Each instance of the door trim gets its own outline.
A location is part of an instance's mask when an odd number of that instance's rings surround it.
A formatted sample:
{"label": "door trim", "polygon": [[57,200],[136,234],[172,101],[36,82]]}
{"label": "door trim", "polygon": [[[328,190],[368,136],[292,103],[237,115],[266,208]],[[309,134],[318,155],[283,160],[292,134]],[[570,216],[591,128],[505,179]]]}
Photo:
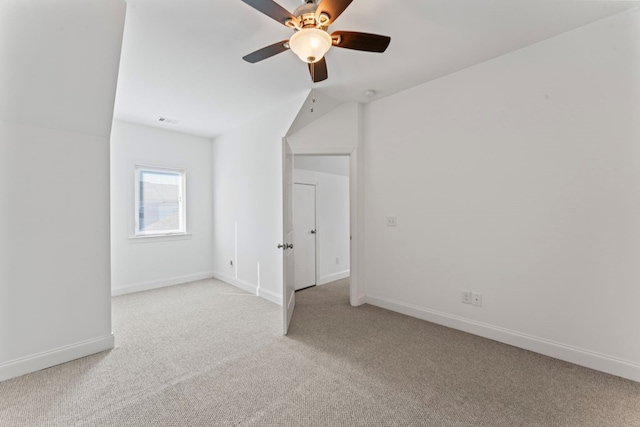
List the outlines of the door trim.
{"label": "door trim", "polygon": [[294,155],[322,155],[349,156],[349,205],[351,245],[350,246],[350,304],[353,306],[359,306],[365,303],[365,295],[361,271],[363,274],[364,257],[360,248],[364,248],[364,220],[363,216],[364,196],[362,171],[358,169],[358,165],[362,165],[363,161],[362,156],[362,151],[355,147],[302,147],[294,149]]}

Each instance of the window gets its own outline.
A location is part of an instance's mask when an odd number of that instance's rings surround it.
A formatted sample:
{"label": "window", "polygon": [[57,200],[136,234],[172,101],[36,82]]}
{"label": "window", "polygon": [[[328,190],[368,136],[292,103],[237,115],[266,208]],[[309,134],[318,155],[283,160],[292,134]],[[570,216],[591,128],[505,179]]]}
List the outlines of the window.
{"label": "window", "polygon": [[136,165],[135,172],[135,236],[153,236],[175,234],[184,234],[186,230],[185,185],[185,174],[184,170],[145,167]]}

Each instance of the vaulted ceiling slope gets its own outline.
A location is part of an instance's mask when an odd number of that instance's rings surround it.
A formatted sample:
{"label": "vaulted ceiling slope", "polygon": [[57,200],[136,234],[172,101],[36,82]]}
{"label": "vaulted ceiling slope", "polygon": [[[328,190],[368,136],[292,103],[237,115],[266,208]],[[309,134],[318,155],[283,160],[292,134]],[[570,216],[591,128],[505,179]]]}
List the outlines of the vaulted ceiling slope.
{"label": "vaulted ceiling slope", "polygon": [[[326,55],[329,79],[312,85],[306,65],[291,52],[285,52],[255,64],[242,61],[243,56],[269,44],[288,39],[293,32],[238,0],[127,0],[128,6],[115,111],[116,119],[209,137],[214,137],[313,88],[341,102],[365,102],[392,94],[488,60],[639,5],[639,1],[534,0],[355,0],[329,29],[369,32],[391,36],[392,40],[387,52],[380,54],[332,48]],[[290,11],[301,5],[302,0],[278,0],[279,4]],[[364,97],[363,91],[375,89],[375,97]]]}

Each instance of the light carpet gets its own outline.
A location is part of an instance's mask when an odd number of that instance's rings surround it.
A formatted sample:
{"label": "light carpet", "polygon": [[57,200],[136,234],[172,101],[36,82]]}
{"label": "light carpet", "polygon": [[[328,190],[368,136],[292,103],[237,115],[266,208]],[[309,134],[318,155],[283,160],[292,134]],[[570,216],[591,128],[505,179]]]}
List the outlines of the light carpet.
{"label": "light carpet", "polygon": [[309,289],[296,293],[296,307],[289,336],[281,336],[281,307],[213,279],[113,298],[113,327],[116,338],[115,349],[0,383],[0,426],[582,426],[640,426],[640,384],[367,305],[355,308],[349,306],[347,280]]}

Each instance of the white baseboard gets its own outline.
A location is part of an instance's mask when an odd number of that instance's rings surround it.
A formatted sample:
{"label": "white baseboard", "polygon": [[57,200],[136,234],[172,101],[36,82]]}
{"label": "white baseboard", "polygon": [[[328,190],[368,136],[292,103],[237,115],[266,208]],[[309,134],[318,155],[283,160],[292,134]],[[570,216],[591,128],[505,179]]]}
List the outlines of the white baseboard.
{"label": "white baseboard", "polygon": [[109,335],[66,346],[14,360],[0,364],[0,381],[3,381],[33,372],[44,369],[107,350],[114,348],[114,338],[113,333]]}
{"label": "white baseboard", "polygon": [[213,276],[214,278],[234,286],[254,295],[257,295],[257,286],[248,282],[243,281],[219,272],[213,272]]}
{"label": "white baseboard", "polygon": [[111,292],[112,297],[137,292],[155,289],[164,287],[177,285],[210,278],[214,277],[214,272],[200,272],[197,273],[157,280],[148,281],[124,285],[113,286]]}
{"label": "white baseboard", "polygon": [[589,368],[625,378],[634,381],[640,382],[640,365],[635,363],[610,356],[533,336],[460,317],[428,309],[383,297],[372,295],[366,295],[366,303],[462,331],[514,346]]}
{"label": "white baseboard", "polygon": [[366,296],[362,294],[360,296],[359,294],[355,301],[350,301],[350,305],[354,307],[360,306],[366,303]]}
{"label": "white baseboard", "polygon": [[350,276],[350,270],[345,270],[340,272],[339,272],[328,275],[322,276],[319,279],[319,281],[318,285],[322,285],[346,278]]}
{"label": "white baseboard", "polygon": [[282,297],[281,293],[276,293],[272,291],[264,289],[262,287],[258,289],[258,296],[259,296],[269,301],[278,305],[282,306]]}
{"label": "white baseboard", "polygon": [[269,290],[263,288],[253,284],[219,272],[214,272],[213,277],[219,280],[229,284],[237,287],[245,291],[260,297],[276,304],[282,306],[282,295]]}

